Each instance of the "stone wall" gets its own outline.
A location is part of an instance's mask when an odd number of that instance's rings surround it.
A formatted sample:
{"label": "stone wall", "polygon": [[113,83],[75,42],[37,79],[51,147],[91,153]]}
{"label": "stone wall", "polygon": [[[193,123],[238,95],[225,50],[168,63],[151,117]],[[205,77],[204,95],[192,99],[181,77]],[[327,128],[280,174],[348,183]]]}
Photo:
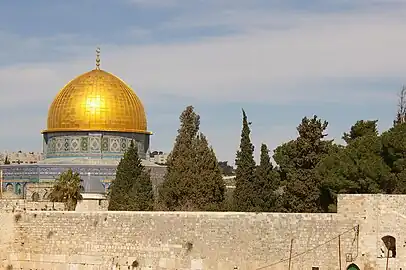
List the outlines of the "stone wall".
{"label": "stone wall", "polygon": [[386,269],[387,255],[387,249],[382,238],[388,236],[392,237],[396,242],[396,257],[390,257],[388,261],[389,269],[406,269],[406,195],[382,195],[384,194],[368,195],[355,194],[353,195],[340,195],[338,203],[338,214],[346,218],[358,217],[360,226],[360,255],[365,261],[374,262],[374,269]]}
{"label": "stone wall", "polygon": [[14,229],[13,216],[14,215],[3,212],[0,211],[0,269],[4,269],[7,267],[8,263],[8,254],[9,250],[11,247],[14,240]]}
{"label": "stone wall", "polygon": [[16,199],[18,200],[13,199],[7,200],[9,199],[0,199],[0,213],[3,212],[27,211],[64,211],[65,209],[64,203],[53,203],[48,201],[40,202],[36,202],[28,201],[21,199]]}
{"label": "stone wall", "polygon": [[[201,269],[288,269],[289,256],[291,252],[291,269],[345,269],[354,262],[361,270],[385,269],[388,260],[389,269],[406,269],[406,222],[406,195],[340,195],[338,203],[338,213],[332,214],[235,213],[185,212],[63,212],[31,211],[1,214],[2,224],[0,238],[0,258],[4,267],[11,264],[14,269]],[[396,239],[396,257],[392,252],[388,253],[382,239],[385,235]],[[387,253],[393,256],[387,260]]]}
{"label": "stone wall", "polygon": [[28,201],[47,201],[51,190],[54,184],[55,183],[49,182],[41,182],[37,183],[28,183],[24,186],[26,187],[25,194],[25,199]]}
{"label": "stone wall", "polygon": [[341,244],[343,254],[356,254],[356,245],[353,241],[354,233],[352,229],[356,224],[351,220],[345,221],[336,218],[331,214],[293,214],[215,213],[147,212],[110,212],[86,213],[64,212],[28,212],[22,214],[21,219],[14,226],[15,240],[9,255],[9,263],[19,269],[55,269],[57,265],[74,269],[110,269],[114,265],[126,269],[134,263],[139,265],[140,269],[235,269],[255,269],[269,265],[268,269],[287,269],[291,240],[293,238],[292,253],[292,269],[311,269],[316,266],[325,269],[338,269],[338,234],[342,233]]}

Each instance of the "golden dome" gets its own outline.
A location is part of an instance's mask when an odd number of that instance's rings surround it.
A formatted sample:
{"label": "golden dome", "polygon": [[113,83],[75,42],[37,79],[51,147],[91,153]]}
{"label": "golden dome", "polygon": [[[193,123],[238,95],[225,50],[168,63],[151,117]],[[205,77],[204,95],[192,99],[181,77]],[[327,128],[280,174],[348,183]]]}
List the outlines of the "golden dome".
{"label": "golden dome", "polygon": [[67,84],[57,95],[51,105],[48,113],[47,128],[44,132],[73,131],[105,131],[134,132],[150,134],[147,130],[147,122],[144,108],[140,100],[130,87],[125,84],[121,79],[105,71],[96,68],[96,69],[78,76]]}

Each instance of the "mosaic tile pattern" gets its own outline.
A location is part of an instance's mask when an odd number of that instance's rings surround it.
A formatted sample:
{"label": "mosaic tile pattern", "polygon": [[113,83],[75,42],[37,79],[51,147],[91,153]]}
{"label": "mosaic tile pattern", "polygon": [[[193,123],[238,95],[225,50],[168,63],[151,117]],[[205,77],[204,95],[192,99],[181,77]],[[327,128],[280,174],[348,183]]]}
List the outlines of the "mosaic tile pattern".
{"label": "mosaic tile pattern", "polygon": [[95,152],[101,152],[101,138],[99,137],[90,137],[90,151],[94,153]]}
{"label": "mosaic tile pattern", "polygon": [[81,152],[88,152],[88,142],[89,138],[87,137],[82,137],[80,138],[81,144]]}
{"label": "mosaic tile pattern", "polygon": [[110,138],[110,152],[114,152],[116,153],[120,152],[120,145],[119,138]]}
{"label": "mosaic tile pattern", "polygon": [[74,152],[80,152],[80,139],[78,138],[72,138],[71,143],[71,151]]}
{"label": "mosaic tile pattern", "polygon": [[[60,157],[79,156],[86,156],[92,154],[102,154],[106,156],[110,154],[121,155],[126,151],[131,143],[132,138],[126,137],[106,135],[103,136],[99,135],[93,135],[89,134],[88,136],[79,135],[75,136],[56,136],[49,138],[47,143],[44,144],[44,148],[46,153],[46,157]],[[144,142],[140,141],[135,141],[141,156],[145,156]]]}
{"label": "mosaic tile pattern", "polygon": [[105,152],[109,151],[109,138],[103,137],[101,143],[101,149],[104,153]]}

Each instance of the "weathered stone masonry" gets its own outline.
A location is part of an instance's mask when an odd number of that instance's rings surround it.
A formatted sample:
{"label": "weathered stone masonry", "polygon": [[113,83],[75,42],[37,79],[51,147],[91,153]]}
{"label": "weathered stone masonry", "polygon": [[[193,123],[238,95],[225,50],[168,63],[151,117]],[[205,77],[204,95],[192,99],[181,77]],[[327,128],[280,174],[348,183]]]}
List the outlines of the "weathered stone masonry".
{"label": "weathered stone masonry", "polygon": [[284,269],[288,269],[290,246],[293,238],[291,269],[339,269],[339,258],[338,241],[340,240],[342,270],[354,262],[361,269],[385,269],[386,258],[382,257],[381,249],[385,248],[381,238],[389,234],[397,239],[396,258],[389,258],[390,269],[406,269],[406,252],[404,235],[405,229],[406,195],[344,195],[339,198],[338,213],[332,214],[235,213],[153,212],[52,212],[34,211],[22,212],[19,220],[15,218],[16,213],[1,214],[2,224],[0,238],[0,250],[4,268],[12,265],[14,269]]}

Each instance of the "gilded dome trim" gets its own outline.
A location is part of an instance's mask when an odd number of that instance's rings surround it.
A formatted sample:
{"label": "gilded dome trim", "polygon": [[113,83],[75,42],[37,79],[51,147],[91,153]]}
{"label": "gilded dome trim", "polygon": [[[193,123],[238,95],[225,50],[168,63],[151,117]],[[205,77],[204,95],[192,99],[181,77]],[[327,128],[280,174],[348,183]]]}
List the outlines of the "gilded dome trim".
{"label": "gilded dome trim", "polygon": [[50,129],[42,130],[41,132],[42,134],[46,133],[57,132],[115,132],[132,133],[136,133],[147,134],[151,135],[154,134],[150,131],[141,130],[133,129],[124,130],[122,129],[105,129],[101,130],[93,129],[83,129],[71,128],[67,128],[63,129],[61,128],[59,129]]}

